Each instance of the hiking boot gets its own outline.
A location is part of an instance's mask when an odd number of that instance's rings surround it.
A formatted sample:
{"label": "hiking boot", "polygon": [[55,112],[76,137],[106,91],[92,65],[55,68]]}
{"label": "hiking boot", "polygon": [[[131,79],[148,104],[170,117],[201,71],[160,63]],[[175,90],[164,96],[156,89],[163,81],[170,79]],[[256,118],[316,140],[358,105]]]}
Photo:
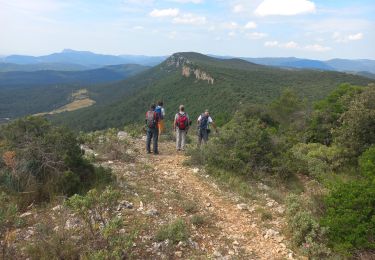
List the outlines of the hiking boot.
{"label": "hiking boot", "polygon": [[160,152],[156,151],[155,150],[154,155],[159,155],[159,153]]}

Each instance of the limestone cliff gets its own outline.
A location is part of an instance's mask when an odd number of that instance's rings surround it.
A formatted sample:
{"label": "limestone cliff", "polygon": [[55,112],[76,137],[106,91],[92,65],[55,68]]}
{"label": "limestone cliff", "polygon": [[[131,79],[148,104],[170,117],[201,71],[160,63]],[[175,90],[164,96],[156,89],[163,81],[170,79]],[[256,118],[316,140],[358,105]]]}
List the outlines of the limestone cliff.
{"label": "limestone cliff", "polygon": [[178,54],[173,54],[167,61],[167,65],[171,67],[181,68],[181,72],[182,76],[187,77],[187,78],[193,76],[198,80],[208,81],[207,82],[207,83],[213,85],[214,83],[214,78],[194,64],[188,59],[182,55]]}

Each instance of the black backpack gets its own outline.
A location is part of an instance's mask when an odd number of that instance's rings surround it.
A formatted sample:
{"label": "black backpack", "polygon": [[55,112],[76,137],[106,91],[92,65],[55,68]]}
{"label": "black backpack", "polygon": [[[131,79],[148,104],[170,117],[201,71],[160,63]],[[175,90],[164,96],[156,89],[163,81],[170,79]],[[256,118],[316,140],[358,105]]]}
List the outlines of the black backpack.
{"label": "black backpack", "polygon": [[202,114],[201,117],[199,127],[201,129],[208,129],[208,122],[209,116],[207,116],[204,114]]}

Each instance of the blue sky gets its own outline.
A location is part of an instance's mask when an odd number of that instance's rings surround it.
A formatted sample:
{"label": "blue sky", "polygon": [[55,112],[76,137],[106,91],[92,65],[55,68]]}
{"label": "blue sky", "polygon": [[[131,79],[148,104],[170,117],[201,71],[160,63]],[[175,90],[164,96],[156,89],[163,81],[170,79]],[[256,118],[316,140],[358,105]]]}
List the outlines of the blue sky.
{"label": "blue sky", "polygon": [[0,0],[0,34],[1,40],[0,55],[18,54],[41,55],[60,51],[66,48],[110,54],[129,54],[166,55],[182,51],[194,51],[209,54],[255,57],[287,57],[292,56],[317,59],[344,58],[366,58],[375,59],[375,1],[371,0],[350,1],[346,0],[166,0],[162,1],[152,0],[110,0],[104,1],[88,0]]}

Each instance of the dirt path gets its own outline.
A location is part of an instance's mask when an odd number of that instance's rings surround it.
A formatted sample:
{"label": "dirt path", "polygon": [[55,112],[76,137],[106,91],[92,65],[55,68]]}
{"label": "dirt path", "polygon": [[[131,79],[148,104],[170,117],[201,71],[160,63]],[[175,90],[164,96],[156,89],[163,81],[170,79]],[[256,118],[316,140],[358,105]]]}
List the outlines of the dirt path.
{"label": "dirt path", "polygon": [[[276,202],[270,199],[265,200],[266,204],[262,206],[257,203],[252,202],[252,204],[243,203],[239,203],[240,199],[236,196],[223,191],[218,187],[213,180],[204,174],[200,169],[186,167],[183,163],[186,158],[182,153],[177,153],[174,148],[174,144],[169,142],[160,143],[160,148],[161,154],[156,156],[152,155],[146,155],[143,151],[138,159],[138,163],[147,163],[153,167],[153,177],[166,185],[157,189],[167,189],[172,187],[197,203],[199,207],[210,213],[213,223],[219,231],[214,238],[208,234],[204,235],[205,239],[202,239],[201,243],[211,257],[225,259],[224,255],[229,259],[292,259],[295,257],[292,251],[287,248],[281,231],[283,224],[283,216],[273,217],[273,221],[265,223],[260,219],[259,211],[262,211],[262,207],[271,212],[276,216],[278,212],[284,212],[283,207]],[[231,244],[225,253],[220,251],[223,246],[224,241]]]}

